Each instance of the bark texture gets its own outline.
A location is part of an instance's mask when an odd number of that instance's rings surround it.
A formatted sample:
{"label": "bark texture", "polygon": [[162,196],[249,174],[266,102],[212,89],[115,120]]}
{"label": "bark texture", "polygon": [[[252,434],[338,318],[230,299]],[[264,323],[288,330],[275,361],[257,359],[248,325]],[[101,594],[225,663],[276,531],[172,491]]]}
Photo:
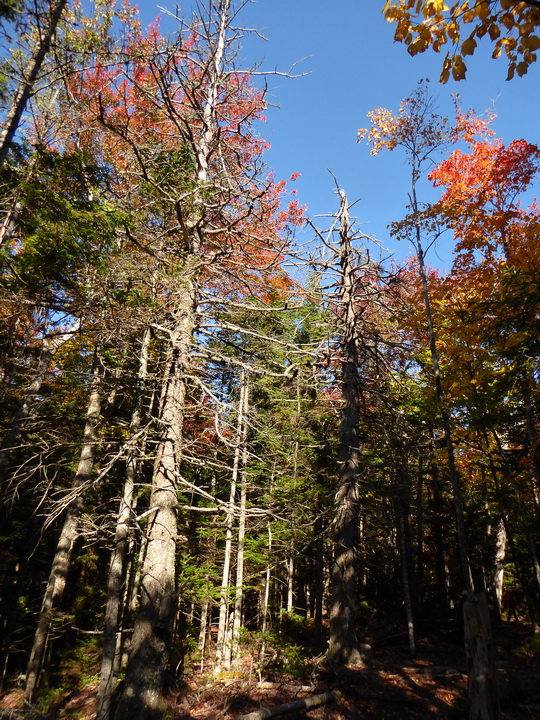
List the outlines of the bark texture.
{"label": "bark texture", "polygon": [[[115,658],[117,650],[117,638],[119,628],[125,569],[131,531],[131,516],[133,511],[135,482],[137,473],[137,455],[135,447],[131,447],[126,458],[126,476],[118,511],[113,550],[111,556],[107,586],[107,600],[103,639],[103,648],[98,695],[96,720],[108,720],[111,710],[111,703],[114,683]],[[142,342],[138,378],[138,395],[131,420],[130,432],[132,440],[141,429],[141,411],[147,372],[150,331],[146,330]]]}
{"label": "bark texture", "polygon": [[98,363],[95,362],[92,384],[88,406],[81,451],[77,470],[72,489],[74,496],[66,510],[51,569],[44,597],[27,669],[25,695],[29,702],[33,698],[35,691],[39,685],[55,610],[60,603],[66,586],[68,572],[74,545],[79,533],[79,526],[84,500],[84,490],[91,477],[96,451],[96,433],[101,407],[101,393]]}
{"label": "bark texture", "polygon": [[188,259],[186,263],[184,277],[178,291],[160,407],[159,422],[161,429],[153,471],[146,553],[142,570],[140,605],[135,624],[123,692],[115,717],[119,720],[156,720],[162,716],[164,673],[167,664],[176,610],[176,571],[175,564],[177,529],[177,483],[181,454],[182,432],[186,391],[186,374],[189,358],[189,350],[195,322],[196,293],[192,277],[192,265]]}
{"label": "bark texture", "polygon": [[340,310],[342,314],[341,346],[342,360],[341,364],[342,410],[340,433],[339,479],[335,502],[334,531],[334,554],[332,578],[328,657],[331,662],[357,664],[363,662],[356,636],[356,555],[358,540],[359,506],[357,483],[360,470],[359,435],[359,407],[360,403],[354,301],[355,284],[347,200],[345,193],[341,192],[340,223]]}
{"label": "bark texture", "polygon": [[41,30],[37,47],[34,53],[29,59],[25,72],[17,86],[10,106],[0,133],[0,167],[3,165],[13,138],[20,124],[22,115],[33,90],[44,60],[50,48],[52,40],[63,11],[67,4],[67,0],[57,0],[50,3],[49,11],[45,19],[40,18]]}
{"label": "bark texture", "polygon": [[482,592],[466,600],[463,607],[464,619],[465,642],[468,671],[469,720],[497,720],[499,712],[497,689],[493,656],[493,648],[492,637],[486,593]]}

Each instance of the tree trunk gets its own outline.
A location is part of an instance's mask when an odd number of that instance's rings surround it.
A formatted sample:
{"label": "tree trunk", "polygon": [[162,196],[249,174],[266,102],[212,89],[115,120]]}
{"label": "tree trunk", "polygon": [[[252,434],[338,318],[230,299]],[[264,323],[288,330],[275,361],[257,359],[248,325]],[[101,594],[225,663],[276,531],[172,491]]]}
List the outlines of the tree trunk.
{"label": "tree trunk", "polygon": [[465,642],[468,670],[469,720],[492,720],[499,717],[497,688],[493,656],[492,636],[486,596],[485,592],[481,592],[464,602],[464,620]]}
{"label": "tree trunk", "polygon": [[333,563],[328,658],[331,662],[341,664],[358,664],[363,662],[356,635],[356,553],[358,541],[359,504],[357,484],[360,470],[359,435],[359,408],[360,404],[354,298],[355,284],[350,234],[350,225],[346,194],[340,190],[341,201],[340,212],[340,249],[341,253],[340,298],[340,310],[342,314],[342,328],[340,341],[342,358],[341,366],[342,404],[340,431],[339,478],[335,502],[334,531],[334,558]]}
{"label": "tree trunk", "polygon": [[208,632],[208,622],[210,614],[211,601],[208,597],[202,601],[201,606],[200,624],[199,629],[198,647],[201,657],[201,670],[204,665],[204,655],[206,648],[206,644]]}
{"label": "tree trunk", "polygon": [[397,460],[403,462],[400,468],[396,468],[397,475],[394,480],[395,504],[397,523],[397,538],[401,565],[403,594],[407,623],[407,631],[411,656],[416,654],[414,622],[413,605],[411,595],[410,573],[411,565],[407,539],[407,516],[410,510],[409,503],[406,497],[408,493],[408,478],[405,469],[405,459],[400,452]]}
{"label": "tree trunk", "polygon": [[64,592],[73,548],[79,533],[79,524],[83,506],[85,487],[91,478],[96,450],[96,432],[101,406],[101,383],[99,363],[96,355],[94,362],[93,375],[79,462],[73,485],[74,498],[67,507],[44,597],[27,669],[25,695],[28,701],[32,700],[35,692],[39,685],[46,655],[48,640],[53,620],[53,613],[60,603]]}
{"label": "tree trunk", "polygon": [[436,589],[439,609],[445,617],[448,612],[448,599],[446,557],[444,542],[443,513],[443,500],[441,482],[439,476],[439,468],[437,464],[434,447],[432,442],[430,461],[431,475],[431,484],[433,492],[432,505],[431,512],[433,519],[432,523],[435,548],[435,567]]}
{"label": "tree trunk", "polygon": [[496,608],[497,620],[501,619],[502,598],[504,577],[504,563],[506,552],[506,545],[507,535],[503,518],[499,518],[497,526],[494,561],[493,586],[493,592]]}
{"label": "tree trunk", "polygon": [[492,432],[497,444],[499,454],[505,469],[505,474],[513,489],[527,542],[527,546],[533,575],[533,579],[536,594],[540,596],[540,565],[537,552],[531,523],[522,499],[520,491],[513,473],[510,468],[506,460],[503,446],[499,437],[494,429]]}
{"label": "tree trunk", "polygon": [[[114,688],[115,657],[118,645],[117,640],[121,610],[122,588],[125,576],[125,567],[131,532],[131,521],[134,503],[134,490],[137,473],[137,451],[135,445],[129,449],[126,461],[126,473],[123,493],[119,507],[113,549],[110,562],[107,589],[107,601],[105,615],[102,658],[98,694],[96,720],[109,720],[112,695]],[[150,340],[150,331],[148,328],[143,335],[139,365],[137,395],[130,425],[130,434],[133,442],[140,430],[141,424],[142,405],[146,383],[148,362],[148,352]]]}
{"label": "tree trunk", "polygon": [[231,641],[232,658],[237,664],[239,653],[240,630],[242,625],[244,588],[244,556],[246,524],[247,480],[247,446],[248,424],[249,392],[248,378],[242,378],[245,383],[243,417],[244,421],[242,435],[242,466],[240,476],[241,480],[240,487],[240,501],[238,527],[236,567],[236,582]]}
{"label": "tree trunk", "polygon": [[325,555],[323,529],[323,521],[321,515],[322,510],[319,506],[319,512],[314,527],[315,537],[314,600],[314,620],[313,635],[315,647],[319,649],[323,646],[323,616],[324,600],[325,578]]}
{"label": "tree trunk", "polygon": [[196,290],[193,278],[198,259],[192,255],[186,258],[183,277],[178,282],[169,343],[167,362],[160,405],[159,423],[161,432],[157,445],[153,474],[150,502],[151,513],[147,532],[147,547],[142,572],[140,605],[135,622],[123,693],[116,714],[116,720],[158,720],[163,710],[163,694],[164,676],[176,611],[176,598],[177,480],[181,457],[182,431],[186,391],[186,374],[193,331],[195,326]]}
{"label": "tree trunk", "polygon": [[424,595],[424,482],[424,470],[422,457],[419,455],[418,460],[417,490],[416,494],[417,502],[417,550],[416,573],[416,590],[415,607],[418,609],[423,607]]}
{"label": "tree trunk", "polygon": [[264,663],[266,648],[266,640],[265,635],[267,628],[270,595],[271,575],[272,541],[272,530],[270,520],[267,524],[268,539],[267,564],[265,572],[264,591],[261,606],[261,634],[264,635],[259,654],[259,664],[262,669],[264,667]]}
{"label": "tree trunk", "polygon": [[38,46],[33,55],[29,59],[25,73],[18,84],[0,132],[0,168],[3,166],[12,141],[21,121],[22,115],[32,92],[44,60],[49,50],[57,26],[68,0],[53,0],[50,4],[49,11],[46,18],[39,18],[41,30],[39,34]]}
{"label": "tree trunk", "polygon": [[223,665],[228,654],[226,645],[230,645],[228,622],[229,612],[230,570],[232,555],[232,536],[237,485],[240,462],[242,438],[244,429],[244,395],[246,391],[246,386],[243,374],[241,380],[233,463],[229,501],[226,523],[226,531],[220,600],[215,668],[218,672]]}
{"label": "tree trunk", "polygon": [[[427,277],[423,250],[420,238],[420,228],[416,227],[416,247],[420,276],[423,290],[424,306],[428,331],[429,344],[434,380],[435,390],[442,422],[450,480],[452,488],[458,541],[458,549],[464,586],[468,593],[473,593],[473,582],[470,564],[466,529],[458,474],[455,461],[454,446],[450,422],[450,416],[443,391],[440,370],[440,363],[433,322]],[[413,204],[413,209],[417,210],[416,199]]]}

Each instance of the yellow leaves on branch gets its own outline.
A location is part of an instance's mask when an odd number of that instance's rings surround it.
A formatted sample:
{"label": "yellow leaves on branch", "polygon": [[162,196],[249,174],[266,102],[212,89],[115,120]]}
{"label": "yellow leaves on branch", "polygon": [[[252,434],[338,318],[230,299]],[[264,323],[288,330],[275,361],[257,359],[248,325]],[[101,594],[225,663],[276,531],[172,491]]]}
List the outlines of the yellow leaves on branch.
{"label": "yellow leaves on branch", "polygon": [[513,0],[468,0],[446,3],[442,0],[386,0],[383,10],[384,18],[391,23],[396,23],[394,39],[405,44],[409,53],[414,56],[431,48],[438,53],[444,44],[449,43],[454,46],[444,59],[439,81],[445,84],[451,76],[455,81],[466,77],[465,57],[473,55],[480,39],[487,35],[495,45],[492,57],[497,58],[504,53],[508,61],[508,80],[516,73],[521,76],[526,73],[530,64],[537,59],[536,51],[540,49],[540,8],[532,2],[517,2]]}

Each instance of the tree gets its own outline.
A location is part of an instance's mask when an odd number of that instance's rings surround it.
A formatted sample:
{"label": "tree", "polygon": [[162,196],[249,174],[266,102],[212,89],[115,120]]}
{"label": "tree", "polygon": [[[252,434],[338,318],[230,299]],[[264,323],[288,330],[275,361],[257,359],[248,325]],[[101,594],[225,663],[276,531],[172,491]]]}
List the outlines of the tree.
{"label": "tree", "polygon": [[81,450],[76,473],[73,481],[72,496],[66,508],[65,515],[58,541],[44,597],[26,674],[25,697],[31,701],[38,686],[43,669],[46,649],[54,618],[53,614],[60,603],[66,586],[68,571],[75,542],[79,533],[79,525],[83,507],[84,494],[89,484],[93,470],[97,443],[97,429],[101,407],[101,369],[97,352],[94,359],[89,390],[89,398]]}
{"label": "tree", "polygon": [[222,301],[260,292],[278,267],[286,240],[286,215],[279,212],[282,186],[263,176],[259,160],[265,145],[251,131],[264,106],[263,94],[249,86],[249,76],[233,69],[236,35],[230,25],[235,13],[229,0],[212,3],[200,21],[181,28],[176,39],[169,43],[154,30],[125,47],[130,61],[95,68],[73,82],[70,91],[91,122],[95,137],[99,137],[101,152],[115,166],[115,190],[131,220],[126,225],[126,237],[160,258],[162,316],[155,326],[162,338],[165,356],[159,404],[147,542],[142,571],[140,603],[134,629],[123,694],[116,717],[153,717],[161,712],[163,683],[177,607],[176,575],[178,490],[184,481],[181,468],[190,461],[185,457],[185,427],[191,389],[193,336],[196,330],[205,331],[205,321]]}
{"label": "tree", "polygon": [[504,52],[508,60],[508,81],[516,73],[522,77],[537,57],[536,51],[540,48],[538,29],[540,25],[540,3],[536,0],[526,0],[519,2],[512,0],[469,0],[447,4],[442,0],[387,0],[383,10],[386,21],[397,23],[394,39],[405,44],[410,54],[415,55],[430,48],[439,53],[445,44],[451,44],[454,48],[446,53],[443,61],[440,81],[445,84],[451,76],[455,80],[465,79],[467,68],[464,58],[474,54],[479,40],[487,34],[494,45],[492,58],[498,58]]}
{"label": "tree", "polygon": [[[523,140],[513,141],[506,147],[498,139],[470,142],[470,152],[466,153],[456,150],[433,170],[430,176],[435,185],[445,188],[442,197],[432,208],[434,215],[452,230],[457,240],[453,279],[460,287],[448,309],[455,304],[454,313],[461,318],[465,310],[469,318],[468,328],[457,328],[456,338],[466,336],[475,356],[474,363],[478,370],[471,374],[471,385],[463,387],[477,406],[476,419],[482,411],[481,423],[495,438],[503,465],[508,465],[498,436],[509,433],[508,426],[503,430],[495,426],[502,422],[500,407],[504,407],[516,392],[520,398],[515,409],[525,407],[525,421],[507,418],[507,424],[524,426],[527,434],[520,443],[529,449],[529,464],[532,470],[532,484],[537,493],[540,486],[537,423],[537,382],[534,368],[538,352],[529,323],[530,316],[537,311],[536,284],[539,272],[539,261],[536,242],[540,219],[536,201],[526,208],[521,207],[521,199],[540,172],[540,148]],[[504,473],[513,486],[524,528],[532,567],[532,585],[540,592],[540,570],[531,527],[512,470],[507,466]],[[491,396],[497,388],[501,393],[494,402]],[[516,301],[519,296],[519,310],[516,315]],[[469,351],[464,357],[472,359]]]}
{"label": "tree", "polygon": [[357,636],[357,616],[356,609],[358,584],[360,508],[365,498],[359,492],[360,479],[364,488],[374,470],[366,460],[368,440],[364,432],[361,417],[367,404],[382,390],[376,367],[379,358],[378,343],[385,343],[377,317],[377,309],[385,290],[382,270],[377,262],[372,261],[368,249],[356,249],[352,242],[360,237],[367,241],[367,237],[356,232],[350,218],[349,206],[345,192],[339,188],[340,207],[330,231],[324,235],[314,227],[323,250],[309,259],[310,263],[320,275],[319,286],[326,288],[321,301],[330,309],[334,317],[330,329],[326,361],[331,367],[339,385],[330,389],[339,410],[339,427],[337,443],[338,476],[335,496],[333,524],[329,646],[328,659],[337,665],[363,663],[364,655]]}
{"label": "tree", "polygon": [[[455,456],[455,443],[447,394],[444,390],[441,373],[440,353],[434,322],[431,297],[425,260],[425,235],[431,245],[439,230],[425,220],[426,209],[422,208],[417,195],[417,187],[427,163],[443,149],[462,135],[469,137],[486,127],[484,123],[457,110],[455,125],[451,125],[434,111],[433,101],[427,93],[425,85],[421,84],[414,95],[403,101],[397,116],[381,109],[369,114],[372,123],[368,138],[374,155],[383,148],[394,149],[398,147],[404,150],[411,168],[411,190],[409,194],[409,212],[404,221],[393,223],[393,233],[409,241],[415,250],[423,299],[433,383],[441,421],[453,498],[464,596],[465,645],[469,669],[469,720],[489,720],[497,717],[496,686],[493,664],[491,630],[482,579],[474,583],[471,566],[462,492]],[[359,134],[361,139],[367,132],[362,129]],[[473,589],[480,592],[473,596]]]}
{"label": "tree", "polygon": [[11,144],[14,137],[46,56],[49,51],[54,34],[68,0],[52,0],[45,3],[45,7],[31,9],[32,19],[35,24],[35,28],[31,28],[26,32],[37,35],[36,46],[32,48],[30,56],[26,59],[16,83],[14,94],[0,130],[0,169],[7,156]]}

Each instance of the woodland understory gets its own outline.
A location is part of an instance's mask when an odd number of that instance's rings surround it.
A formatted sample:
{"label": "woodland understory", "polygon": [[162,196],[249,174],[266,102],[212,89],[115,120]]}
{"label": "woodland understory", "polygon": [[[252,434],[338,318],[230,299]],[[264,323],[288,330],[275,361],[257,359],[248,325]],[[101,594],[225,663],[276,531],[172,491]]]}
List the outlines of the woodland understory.
{"label": "woodland understory", "polygon": [[[402,217],[388,231],[411,247],[412,259],[400,264],[387,261],[377,242],[360,231],[338,178],[325,226],[309,218],[294,190],[295,176],[281,182],[264,164],[265,77],[236,65],[242,32],[231,0],[203,4],[194,18],[178,17],[175,35],[141,31],[134,8],[100,0],[89,17],[79,5],[58,1],[20,7],[15,2],[1,5],[3,39],[17,37],[16,50],[4,58],[0,156],[0,717],[12,720],[59,718],[134,720],[237,718],[260,709],[322,694],[327,701],[307,711],[312,719],[427,717],[518,720],[539,717],[540,529],[539,367],[540,213],[536,200],[522,205],[539,177],[540,148],[522,139],[505,145],[495,136],[496,118],[465,111],[456,98],[454,117],[441,117],[425,82],[393,112],[376,108],[357,137],[375,153],[390,151],[411,168]],[[425,254],[444,232],[455,238],[454,266],[445,276],[426,264]],[[419,196],[427,183],[440,188],[440,200],[426,205]]]}

